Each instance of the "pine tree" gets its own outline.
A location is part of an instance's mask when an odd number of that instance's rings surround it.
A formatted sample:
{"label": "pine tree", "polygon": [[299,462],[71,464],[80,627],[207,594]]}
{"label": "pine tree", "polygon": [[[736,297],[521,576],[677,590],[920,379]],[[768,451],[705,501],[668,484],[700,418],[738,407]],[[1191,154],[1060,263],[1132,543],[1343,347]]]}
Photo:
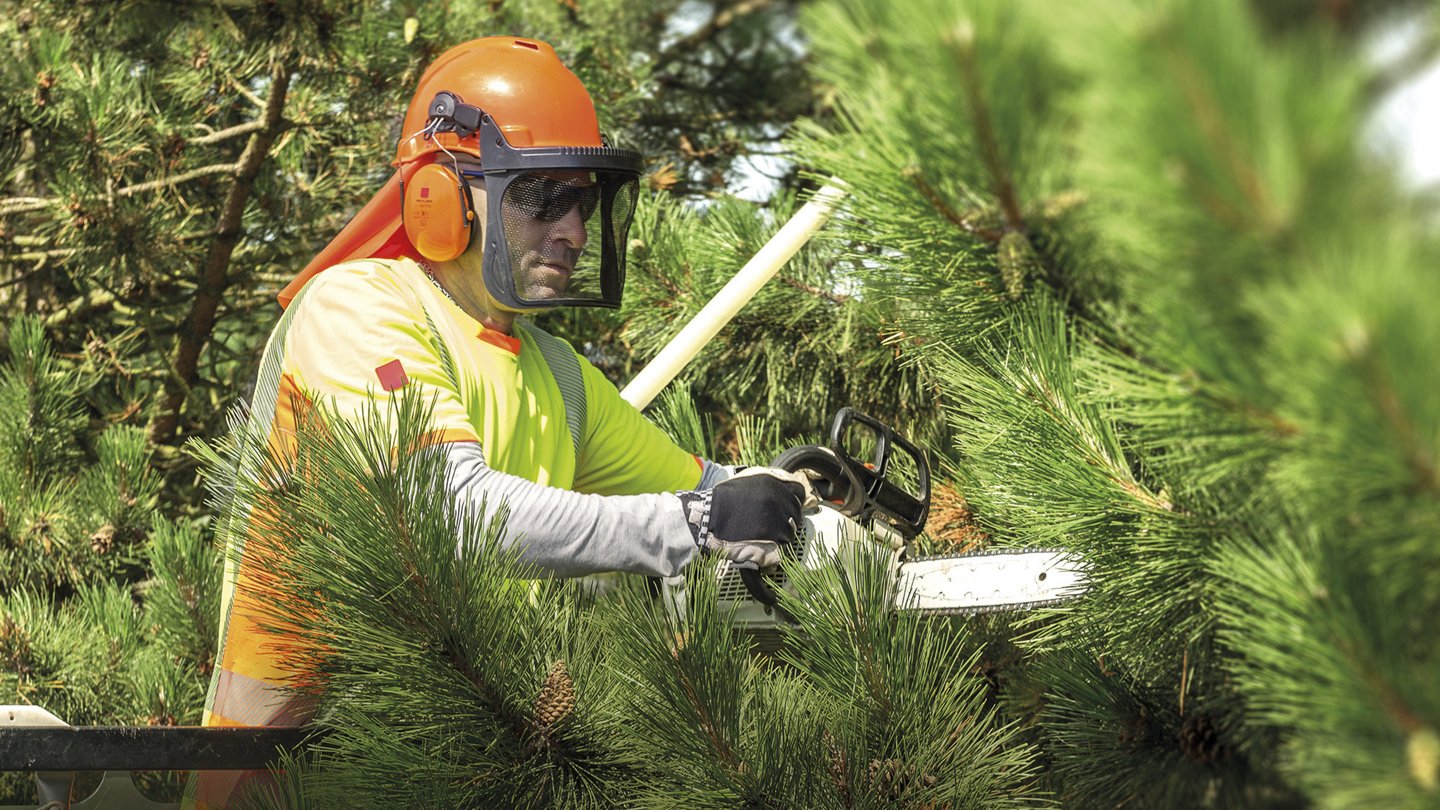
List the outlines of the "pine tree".
{"label": "pine tree", "polygon": [[[170,725],[198,723],[215,651],[221,570],[219,553],[194,523],[168,521],[158,510],[159,477],[150,467],[144,433],[135,426],[111,425],[96,436],[93,446],[83,444],[85,379],[57,357],[37,318],[23,317],[11,324],[9,357],[0,369],[0,573],[0,690],[6,703],[39,705],[71,724]],[[24,773],[0,776],[0,800],[26,801],[34,785]],[[159,778],[173,793],[178,789],[172,776]]]}
{"label": "pine tree", "polygon": [[837,93],[838,124],[807,129],[796,149],[819,172],[837,174],[854,187],[845,220],[859,256],[876,257],[869,283],[903,303],[902,328],[950,403],[961,491],[995,543],[1069,547],[1090,563],[1091,591],[1075,606],[1036,617],[1019,640],[1026,655],[1004,675],[1017,698],[1038,688],[1044,699],[1025,716],[1050,763],[1050,783],[1065,806],[1264,806],[1302,800],[1333,806],[1429,806],[1436,801],[1434,634],[1422,629],[1440,599],[1433,535],[1440,512],[1435,463],[1440,416],[1426,370],[1440,340],[1427,302],[1435,299],[1433,213],[1418,206],[1360,142],[1372,77],[1353,47],[1326,24],[1267,31],[1240,2],[1092,3],[1073,13],[1047,5],[979,2],[888,4],[844,0],[815,6],[807,16],[818,77]]}
{"label": "pine tree", "polygon": [[118,575],[133,565],[133,557],[157,505],[158,478],[150,468],[144,435],[130,426],[111,426],[95,436],[92,461],[81,442],[86,425],[80,399],[88,382],[56,356],[36,318],[22,318],[11,326],[9,360],[0,370],[0,517],[0,560],[4,573],[0,594],[24,588],[63,595],[94,581]]}

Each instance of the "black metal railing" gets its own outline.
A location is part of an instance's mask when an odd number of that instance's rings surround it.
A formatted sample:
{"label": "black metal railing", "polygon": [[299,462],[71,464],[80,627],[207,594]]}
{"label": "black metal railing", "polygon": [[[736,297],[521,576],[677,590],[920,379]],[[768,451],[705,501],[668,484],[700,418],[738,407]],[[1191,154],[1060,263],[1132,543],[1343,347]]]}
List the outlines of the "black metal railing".
{"label": "black metal railing", "polygon": [[263,769],[277,758],[280,751],[295,751],[321,732],[307,728],[217,727],[10,727],[0,727],[0,771],[196,770],[238,770]]}

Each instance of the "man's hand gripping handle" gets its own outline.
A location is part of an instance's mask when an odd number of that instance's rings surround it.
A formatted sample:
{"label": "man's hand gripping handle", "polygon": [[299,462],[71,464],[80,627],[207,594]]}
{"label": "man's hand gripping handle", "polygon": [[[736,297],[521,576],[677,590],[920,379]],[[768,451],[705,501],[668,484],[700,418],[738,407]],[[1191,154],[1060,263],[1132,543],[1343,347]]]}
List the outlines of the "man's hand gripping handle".
{"label": "man's hand gripping handle", "polygon": [[809,479],[803,474],[767,467],[748,467],[709,490],[679,492],[680,497],[693,538],[703,553],[720,553],[738,568],[756,570],[778,566],[784,547],[794,543],[800,530],[803,511],[818,506],[819,500]]}

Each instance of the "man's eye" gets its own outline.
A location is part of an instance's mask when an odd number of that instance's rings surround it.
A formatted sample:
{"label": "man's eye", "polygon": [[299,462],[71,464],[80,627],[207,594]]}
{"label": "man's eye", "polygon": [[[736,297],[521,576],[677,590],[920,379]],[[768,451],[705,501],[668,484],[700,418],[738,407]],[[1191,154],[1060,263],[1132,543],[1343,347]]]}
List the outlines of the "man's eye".
{"label": "man's eye", "polygon": [[539,179],[517,185],[515,197],[517,203],[529,216],[543,221],[554,222],[561,220],[573,209],[578,207],[582,221],[588,220],[598,205],[599,197],[598,187],[592,186],[579,187],[551,180]]}
{"label": "man's eye", "polygon": [[598,193],[594,187],[579,188],[566,186],[562,186],[547,202],[547,209],[543,218],[552,221],[557,221],[567,215],[571,209],[578,206],[581,220],[586,222],[593,213],[598,203]]}

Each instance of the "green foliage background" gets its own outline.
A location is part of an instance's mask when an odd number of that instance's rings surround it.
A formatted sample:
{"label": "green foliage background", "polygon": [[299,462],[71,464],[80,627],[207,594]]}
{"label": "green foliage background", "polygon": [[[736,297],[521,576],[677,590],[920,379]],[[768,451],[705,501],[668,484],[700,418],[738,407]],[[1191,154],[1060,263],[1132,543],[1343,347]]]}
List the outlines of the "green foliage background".
{"label": "green foliage background", "polygon": [[[546,586],[512,599],[514,565],[488,546],[493,519],[422,502],[435,469],[367,450],[367,435],[316,437],[304,452],[347,473],[321,489],[292,491],[295,594],[326,593],[326,620],[355,640],[331,658],[299,662],[336,682],[333,737],[285,786],[310,805],[344,804],[394,772],[407,774],[381,802],[673,805],[678,795],[698,805],[1189,807],[1440,805],[1440,647],[1429,624],[1440,611],[1440,404],[1432,374],[1440,337],[1436,195],[1410,191],[1365,134],[1377,102],[1440,51],[1440,22],[1426,4],[1103,0],[1071,5],[1001,0],[387,3],[238,1],[216,4],[0,3],[7,58],[0,60],[0,297],[7,333],[0,397],[0,690],[78,723],[195,723],[213,653],[226,499],[205,503],[186,440],[220,441],[276,313],[273,295],[383,181],[400,111],[420,68],[449,45],[479,33],[513,32],[552,41],[588,85],[613,136],[646,151],[648,193],[634,229],[625,309],[547,317],[619,382],[635,372],[820,183],[834,175],[851,191],[835,220],[719,338],[656,416],[693,450],[750,463],[816,434],[839,405],[856,405],[916,437],[968,503],[969,535],[997,545],[1065,547],[1088,560],[1093,586],[1082,602],[1018,618],[876,621],[881,597],[821,572],[797,573],[808,632],[790,635],[779,656],[757,656],[707,604],[704,572],[692,577],[692,611],[681,621],[625,587],[601,600],[575,586]],[[309,558],[356,507],[421,514],[410,559],[386,536],[354,531],[344,560],[369,576],[346,580]],[[746,181],[752,155],[787,156],[775,199],[756,205],[725,193]],[[1363,56],[1375,31],[1406,14],[1421,33],[1408,54],[1378,67]],[[560,660],[576,693],[573,723],[544,724],[535,707]],[[395,603],[370,599],[401,562],[431,572]],[[455,533],[473,538],[474,556],[454,557]],[[228,463],[208,453],[212,487]],[[416,634],[415,605],[432,606]]]}

